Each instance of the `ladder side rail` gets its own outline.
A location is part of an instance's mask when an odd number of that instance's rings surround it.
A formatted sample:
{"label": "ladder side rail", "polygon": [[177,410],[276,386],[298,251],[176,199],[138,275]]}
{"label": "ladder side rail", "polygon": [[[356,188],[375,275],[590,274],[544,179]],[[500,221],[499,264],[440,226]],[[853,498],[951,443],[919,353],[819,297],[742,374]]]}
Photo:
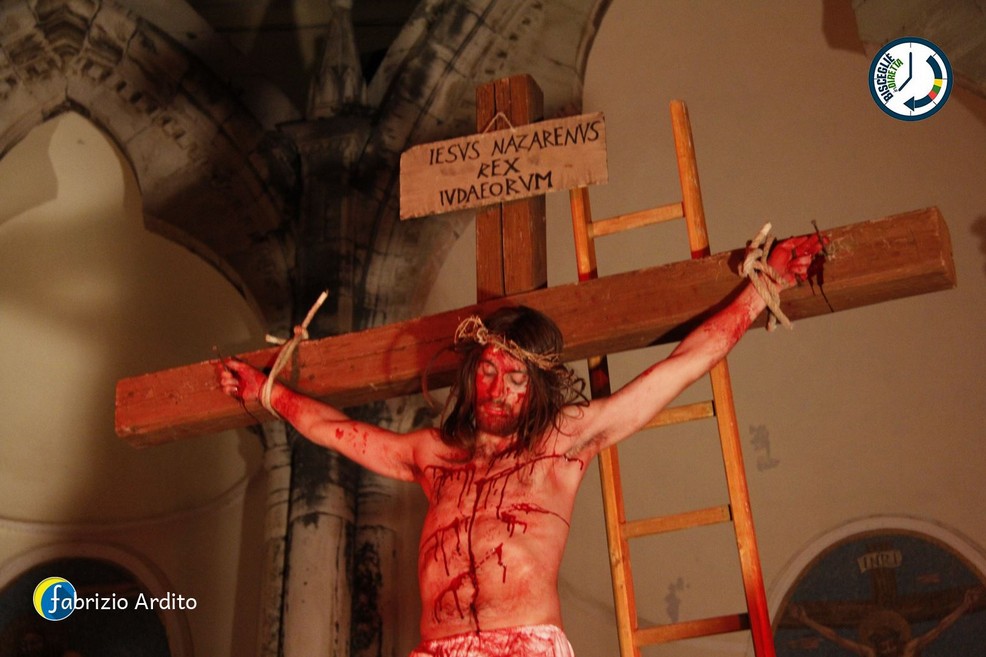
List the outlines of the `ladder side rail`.
{"label": "ladder side rail", "polygon": [[692,132],[685,102],[676,100],[671,103],[672,126],[683,206],[692,258],[696,259],[708,256],[710,252],[706,221],[702,199]]}
{"label": "ladder side rail", "polygon": [[733,524],[740,560],[740,564],[755,653],[756,657],[775,657],[775,648],[753,520],[750,499],[727,361],[723,360],[715,366],[710,374],[712,380],[713,396],[718,410],[717,417],[729,500],[733,515]]}
{"label": "ladder side rail", "polygon": [[[759,657],[776,657],[764,586],[759,551],[753,526],[752,513],[727,360],[723,359],[710,370],[710,375],[728,491],[748,613],[755,655]],[[689,242],[693,258],[707,257],[711,252],[702,200],[691,128],[686,106],[682,101],[673,101],[671,105],[672,123]]]}
{"label": "ladder side rail", "polygon": [[[613,446],[602,451],[599,455],[599,468],[605,524],[621,657],[640,657],[640,651],[634,639],[638,624],[628,541],[623,532],[623,527],[626,521],[617,447]],[[587,187],[570,190],[570,199],[579,281],[591,280],[598,277],[594,244],[590,234],[591,212]],[[590,394],[593,399],[610,396],[611,390],[607,357],[603,355],[588,359]]]}

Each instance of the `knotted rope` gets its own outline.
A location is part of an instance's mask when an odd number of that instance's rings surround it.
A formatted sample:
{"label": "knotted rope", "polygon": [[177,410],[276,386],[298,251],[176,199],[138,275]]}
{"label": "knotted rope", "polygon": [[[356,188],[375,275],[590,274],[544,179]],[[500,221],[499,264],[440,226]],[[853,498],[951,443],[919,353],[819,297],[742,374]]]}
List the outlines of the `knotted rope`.
{"label": "knotted rope", "polygon": [[260,392],[260,402],[265,409],[278,419],[283,419],[273,406],[271,402],[273,387],[279,373],[290,360],[300,341],[309,339],[308,327],[317,312],[327,298],[329,291],[323,291],[310,309],[302,323],[294,327],[292,337],[286,340],[267,334],[266,342],[283,345]]}
{"label": "knotted rope", "polygon": [[781,310],[779,294],[782,289],[782,276],[767,262],[768,256],[775,240],[769,233],[772,227],[768,221],[752,241],[748,250],[746,258],[739,268],[739,274],[748,279],[766,304],[769,312],[767,327],[767,331],[773,331],[778,321],[789,330],[794,326]]}

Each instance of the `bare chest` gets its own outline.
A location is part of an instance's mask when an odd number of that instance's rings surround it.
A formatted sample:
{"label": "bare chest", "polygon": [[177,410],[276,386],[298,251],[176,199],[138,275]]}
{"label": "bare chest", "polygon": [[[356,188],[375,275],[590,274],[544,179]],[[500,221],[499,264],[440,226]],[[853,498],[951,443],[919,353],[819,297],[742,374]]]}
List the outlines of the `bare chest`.
{"label": "bare chest", "polygon": [[[445,461],[424,469],[421,484],[429,500],[432,514],[462,516],[473,521],[492,516],[508,524],[515,520],[518,513],[537,513],[541,510],[550,513],[554,504],[574,494],[584,465],[581,461],[553,453],[534,453],[487,459],[475,459],[465,462]],[[566,505],[562,504],[554,512],[562,512]]]}
{"label": "bare chest", "polygon": [[426,612],[423,621],[448,631],[450,625],[463,631],[491,624],[500,625],[505,622],[552,619],[554,614],[553,593],[547,590],[535,597],[541,602],[531,603],[532,581],[551,587],[569,529],[575,494],[584,464],[561,455],[544,453],[519,455],[485,461],[478,459],[463,463],[445,462],[422,471],[421,482],[430,503],[421,537],[418,569]]}

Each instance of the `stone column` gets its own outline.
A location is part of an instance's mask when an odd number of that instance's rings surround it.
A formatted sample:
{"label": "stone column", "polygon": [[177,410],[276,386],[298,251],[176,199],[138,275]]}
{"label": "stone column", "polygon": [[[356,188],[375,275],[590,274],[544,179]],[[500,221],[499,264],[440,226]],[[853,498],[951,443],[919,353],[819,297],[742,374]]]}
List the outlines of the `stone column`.
{"label": "stone column", "polygon": [[263,426],[264,464],[267,477],[267,488],[265,526],[265,541],[261,587],[260,616],[258,624],[258,657],[280,657],[282,628],[282,616],[285,574],[285,551],[288,522],[291,479],[291,452],[287,442],[285,424],[273,421]]}
{"label": "stone column", "polygon": [[353,587],[351,567],[355,526],[355,493],[358,476],[357,466],[335,453],[297,436],[293,443],[293,470],[290,516],[288,522],[286,574],[283,615],[283,657],[349,657]]}

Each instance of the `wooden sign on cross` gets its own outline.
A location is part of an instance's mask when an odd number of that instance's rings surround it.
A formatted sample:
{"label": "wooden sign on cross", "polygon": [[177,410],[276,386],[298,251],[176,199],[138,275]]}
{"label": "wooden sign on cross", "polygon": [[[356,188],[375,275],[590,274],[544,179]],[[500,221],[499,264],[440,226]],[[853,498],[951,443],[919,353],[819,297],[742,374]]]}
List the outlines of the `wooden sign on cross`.
{"label": "wooden sign on cross", "polygon": [[489,128],[505,122],[506,128],[455,139],[416,146],[402,153],[400,164],[400,218],[405,219],[483,206],[606,182],[608,177],[606,153],[605,122],[601,113],[561,118],[524,125],[513,125],[501,111],[490,120]]}
{"label": "wooden sign on cross", "polygon": [[[544,196],[539,196],[483,208],[477,215],[477,305],[344,335],[301,342],[295,364],[288,366],[281,377],[299,391],[343,409],[418,391],[424,376],[432,389],[448,385],[458,364],[447,351],[436,357],[449,343],[459,321],[472,314],[484,315],[505,304],[524,304],[540,310],[556,320],[565,338],[564,360],[571,361],[679,340],[740,283],[735,271],[745,256],[745,247],[706,257],[604,277],[583,283],[547,288]],[[955,287],[956,278],[947,226],[936,207],[826,230],[832,259],[826,263],[825,296],[805,285],[787,290],[781,296],[787,316],[794,320]],[[133,446],[142,447],[243,426],[273,418],[256,402],[243,407],[220,390],[213,360],[120,380],[116,392],[116,432]],[[477,92],[477,129],[481,131],[500,111],[516,126],[541,118],[541,95],[530,76],[518,76],[480,86]],[[238,356],[258,368],[270,367],[278,355],[277,347]]]}

